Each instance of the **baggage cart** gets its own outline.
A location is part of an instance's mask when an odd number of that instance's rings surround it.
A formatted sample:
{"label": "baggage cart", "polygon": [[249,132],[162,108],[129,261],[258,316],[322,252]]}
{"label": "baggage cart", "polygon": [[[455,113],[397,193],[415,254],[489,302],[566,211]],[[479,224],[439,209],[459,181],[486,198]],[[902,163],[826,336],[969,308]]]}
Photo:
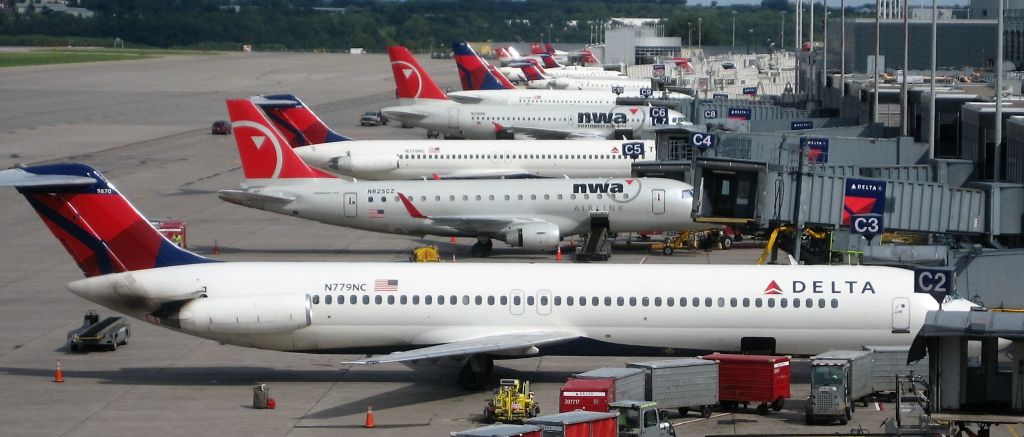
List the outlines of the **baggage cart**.
{"label": "baggage cart", "polygon": [[710,360],[691,358],[629,363],[627,367],[643,369],[645,377],[645,400],[657,402],[659,408],[677,409],[680,415],[686,415],[690,408],[698,411],[703,418],[711,417],[712,407],[719,402],[719,371],[717,362]]}
{"label": "baggage cart", "polygon": [[891,402],[896,401],[897,385],[897,379],[901,376],[920,376],[927,379],[929,372],[927,359],[923,359],[913,364],[906,364],[909,352],[909,346],[864,346],[864,350],[872,352],[874,362],[871,381],[872,392],[882,394]]}
{"label": "baggage cart", "polygon": [[613,394],[613,400],[640,400],[644,398],[644,393],[645,379],[642,369],[624,368],[608,367],[606,368],[600,368],[574,375],[578,379],[601,379],[610,380],[614,382],[612,389]]}
{"label": "baggage cart", "polygon": [[790,357],[784,356],[725,354],[717,353],[699,357],[708,360],[713,360],[719,362],[719,402],[725,409],[733,409],[741,405],[745,407],[752,402],[759,402],[757,409],[758,414],[767,414],[769,406],[775,411],[781,410],[785,399],[790,398]]}

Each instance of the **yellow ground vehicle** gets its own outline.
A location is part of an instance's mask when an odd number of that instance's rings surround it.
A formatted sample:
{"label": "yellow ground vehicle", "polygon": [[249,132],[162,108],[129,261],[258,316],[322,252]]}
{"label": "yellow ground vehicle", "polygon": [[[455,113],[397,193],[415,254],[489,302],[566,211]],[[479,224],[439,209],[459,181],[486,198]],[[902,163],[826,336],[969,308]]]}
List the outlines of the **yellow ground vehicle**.
{"label": "yellow ground vehicle", "polygon": [[483,412],[487,422],[521,423],[528,419],[539,415],[540,409],[533,392],[529,390],[530,382],[516,379],[501,379],[499,388],[495,390],[493,399],[489,400]]}
{"label": "yellow ground vehicle", "polygon": [[425,246],[414,249],[410,255],[410,262],[440,262],[438,250],[436,246]]}
{"label": "yellow ground vehicle", "polygon": [[650,247],[651,250],[661,252],[664,256],[672,255],[676,250],[689,249],[700,249],[703,242],[709,248],[713,247],[727,250],[732,247],[733,240],[731,236],[725,235],[717,229],[708,229],[697,231],[684,231],[680,232],[670,240],[666,242],[659,242],[653,243]]}

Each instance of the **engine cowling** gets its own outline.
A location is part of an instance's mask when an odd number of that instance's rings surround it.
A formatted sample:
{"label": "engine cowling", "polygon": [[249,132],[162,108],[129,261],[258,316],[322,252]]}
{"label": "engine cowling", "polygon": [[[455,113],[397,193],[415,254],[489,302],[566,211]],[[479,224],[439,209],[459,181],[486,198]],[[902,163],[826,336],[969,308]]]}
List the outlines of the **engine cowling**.
{"label": "engine cowling", "polygon": [[517,246],[534,250],[550,250],[556,248],[560,240],[560,232],[556,225],[549,223],[531,223],[513,227],[504,232],[504,241],[511,246]]}
{"label": "engine cowling", "polygon": [[377,155],[358,155],[354,156],[348,155],[340,156],[333,158],[329,161],[328,167],[332,170],[348,175],[358,176],[363,173],[370,173],[398,169],[398,158],[393,155]]}
{"label": "engine cowling", "polygon": [[178,313],[180,328],[188,331],[224,334],[268,334],[289,332],[311,325],[311,304],[309,295],[269,295],[219,298],[215,297],[194,299],[182,306]]}
{"label": "engine cowling", "polygon": [[573,85],[573,81],[567,78],[559,77],[551,81],[553,88],[558,89],[566,89]]}

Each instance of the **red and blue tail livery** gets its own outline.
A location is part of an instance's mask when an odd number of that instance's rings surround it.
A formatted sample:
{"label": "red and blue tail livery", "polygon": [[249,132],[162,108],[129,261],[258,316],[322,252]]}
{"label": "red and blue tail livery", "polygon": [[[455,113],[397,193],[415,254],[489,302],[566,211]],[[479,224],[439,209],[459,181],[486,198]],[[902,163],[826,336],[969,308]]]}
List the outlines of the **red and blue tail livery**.
{"label": "red and blue tail livery", "polygon": [[452,48],[456,63],[459,76],[464,90],[496,90],[505,89],[505,87],[499,80],[492,76],[491,72],[473,49],[465,42],[452,42]]}
{"label": "red and blue tail livery", "polygon": [[164,237],[97,170],[85,164],[55,164],[0,171],[0,185],[13,186],[24,196],[53,234],[70,254],[87,277],[113,273],[179,265],[216,262],[182,249]]}
{"label": "red and blue tail livery", "polygon": [[352,139],[332,130],[306,105],[297,96],[290,94],[269,95],[255,96],[250,99],[263,111],[292,147],[296,147],[342,141],[348,141]]}
{"label": "red and blue tail livery", "polygon": [[316,169],[311,168],[298,157],[285,139],[253,101],[246,99],[229,99],[226,103],[233,129],[233,133],[246,179],[313,178],[335,178],[335,176]]}

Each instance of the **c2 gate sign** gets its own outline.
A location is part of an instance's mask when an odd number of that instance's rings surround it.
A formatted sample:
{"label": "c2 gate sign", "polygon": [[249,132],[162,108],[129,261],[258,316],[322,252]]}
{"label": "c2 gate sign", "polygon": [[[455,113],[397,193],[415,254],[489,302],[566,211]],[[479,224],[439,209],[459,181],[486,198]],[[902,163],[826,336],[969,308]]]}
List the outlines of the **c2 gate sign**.
{"label": "c2 gate sign", "polygon": [[928,268],[914,268],[914,289],[915,293],[922,293],[929,294],[941,304],[947,295],[956,292],[956,272],[954,267],[930,267]]}

